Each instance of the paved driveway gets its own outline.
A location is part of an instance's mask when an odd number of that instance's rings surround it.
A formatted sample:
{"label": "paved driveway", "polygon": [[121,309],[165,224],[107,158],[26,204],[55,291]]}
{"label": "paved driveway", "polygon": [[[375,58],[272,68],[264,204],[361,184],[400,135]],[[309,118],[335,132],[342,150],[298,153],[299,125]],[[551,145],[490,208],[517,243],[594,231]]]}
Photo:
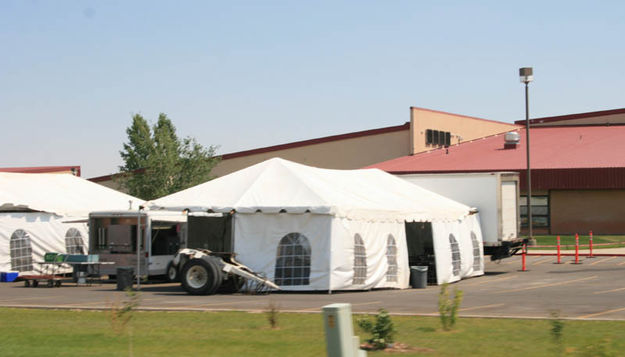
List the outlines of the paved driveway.
{"label": "paved driveway", "polygon": [[[564,264],[554,264],[556,257],[528,257],[528,271],[520,272],[520,256],[499,262],[487,262],[487,272],[485,276],[465,280],[450,286],[463,290],[465,295],[460,312],[462,316],[545,318],[551,310],[558,310],[563,317],[585,319],[614,319],[625,320],[625,257],[615,257],[581,258],[582,264],[571,264],[573,257],[563,258]],[[267,295],[249,295],[243,294],[204,296],[192,296],[185,293],[178,284],[142,284],[140,305],[141,309],[202,311],[226,310],[265,311],[271,303],[278,306],[283,311],[317,312],[326,304],[341,302],[351,303],[354,312],[373,312],[382,307],[396,314],[437,315],[438,286],[430,286],[425,289],[379,290],[358,292],[316,293],[274,293]],[[77,287],[67,283],[59,288],[25,288],[22,283],[2,283],[0,287],[0,306],[9,307],[103,309],[124,299],[124,293],[116,291],[114,284],[104,284],[88,287]]]}

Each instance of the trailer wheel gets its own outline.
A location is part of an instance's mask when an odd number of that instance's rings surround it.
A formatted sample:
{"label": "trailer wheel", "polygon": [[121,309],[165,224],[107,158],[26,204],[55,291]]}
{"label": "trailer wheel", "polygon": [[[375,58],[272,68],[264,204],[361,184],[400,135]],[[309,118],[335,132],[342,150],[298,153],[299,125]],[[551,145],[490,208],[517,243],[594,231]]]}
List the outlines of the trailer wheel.
{"label": "trailer wheel", "polygon": [[221,275],[217,266],[211,259],[192,259],[187,262],[184,267],[181,276],[181,282],[184,289],[189,293],[195,295],[207,295],[214,294],[221,282]]}
{"label": "trailer wheel", "polygon": [[24,281],[24,285],[25,287],[29,287],[31,286],[31,282],[27,279],[25,280]]}
{"label": "trailer wheel", "polygon": [[33,280],[32,283],[32,287],[36,288],[38,286],[39,282],[38,280]]}
{"label": "trailer wheel", "polygon": [[168,263],[166,270],[166,275],[168,282],[177,282],[179,279],[179,272],[177,267],[173,265],[173,261],[172,261]]}

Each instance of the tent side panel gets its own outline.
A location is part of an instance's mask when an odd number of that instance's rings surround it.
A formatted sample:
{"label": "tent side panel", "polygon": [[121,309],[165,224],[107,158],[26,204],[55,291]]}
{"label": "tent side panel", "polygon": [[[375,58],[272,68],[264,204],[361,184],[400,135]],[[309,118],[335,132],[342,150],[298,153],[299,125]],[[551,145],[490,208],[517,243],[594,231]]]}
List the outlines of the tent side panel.
{"label": "tent side panel", "polygon": [[448,222],[435,222],[432,224],[437,273],[437,283],[440,284],[454,282],[466,277],[484,275],[484,267],[483,242],[479,222],[479,217],[476,215],[466,216],[463,220]]}
{"label": "tent side panel", "polygon": [[433,222],[432,226],[434,249],[436,262],[437,284],[450,283],[460,280],[459,274],[453,274],[453,254],[450,242],[450,235],[457,237],[458,232],[457,232],[453,223],[447,222]]}
{"label": "tent side panel", "polygon": [[234,233],[235,239],[234,250],[237,254],[237,260],[254,270],[263,274],[272,280],[276,281],[276,271],[282,281],[281,288],[288,291],[329,290],[330,286],[329,272],[331,248],[331,216],[310,214],[270,214],[256,213],[254,214],[237,214],[234,219]]}
{"label": "tent side panel", "polygon": [[[29,241],[32,252],[31,257],[33,265],[33,271],[23,271],[20,273],[34,272],[38,271],[42,268],[38,262],[43,262],[45,253],[49,252],[66,253],[66,236],[69,230],[73,228],[72,241],[75,244],[78,237],[82,238],[82,245],[86,247],[85,241],[88,236],[87,224],[83,223],[62,223],[65,221],[70,221],[78,218],[59,217],[48,213],[2,213],[0,216],[0,271],[8,271],[12,270],[10,240],[16,231],[21,230],[25,233],[22,239]],[[70,268],[62,271],[69,272]]]}
{"label": "tent side panel", "polygon": [[[408,256],[406,244],[404,222],[375,222],[335,218],[333,222],[332,235],[332,269],[331,274],[332,290],[365,290],[375,288],[407,288],[409,284],[409,277]],[[363,279],[359,279],[361,274],[365,274]]]}

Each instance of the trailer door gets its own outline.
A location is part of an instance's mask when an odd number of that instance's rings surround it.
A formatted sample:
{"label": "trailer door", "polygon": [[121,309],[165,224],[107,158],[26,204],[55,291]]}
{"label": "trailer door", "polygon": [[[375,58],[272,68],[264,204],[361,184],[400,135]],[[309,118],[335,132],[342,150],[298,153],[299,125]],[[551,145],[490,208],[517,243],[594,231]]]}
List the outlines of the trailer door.
{"label": "trailer door", "polygon": [[517,210],[518,206],[517,197],[517,181],[502,181],[501,198],[502,199],[501,206],[502,211],[501,218],[502,233],[501,238],[504,241],[508,241],[517,238],[518,217]]}

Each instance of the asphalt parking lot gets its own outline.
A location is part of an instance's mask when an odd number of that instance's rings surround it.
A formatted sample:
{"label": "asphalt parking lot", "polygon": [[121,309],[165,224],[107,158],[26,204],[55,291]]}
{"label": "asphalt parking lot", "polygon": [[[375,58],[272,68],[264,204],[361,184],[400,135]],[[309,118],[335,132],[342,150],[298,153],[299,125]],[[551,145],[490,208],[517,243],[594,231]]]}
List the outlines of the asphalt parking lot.
{"label": "asphalt parking lot", "polygon": [[[528,271],[521,272],[521,258],[517,256],[498,262],[487,262],[485,276],[468,279],[451,285],[452,291],[455,286],[464,292],[464,299],[459,314],[463,316],[537,318],[547,317],[555,309],[562,317],[577,319],[608,319],[625,320],[625,257],[609,257],[581,258],[582,265],[572,264],[573,257],[563,258],[564,264],[555,264],[556,257],[527,257]],[[324,305],[341,302],[351,303],[353,311],[359,313],[374,312],[382,307],[395,314],[426,315],[437,315],[438,286],[429,286],[425,289],[386,290],[322,293],[273,293],[265,295],[234,294],[230,295],[196,296],[188,295],[178,284],[142,284],[140,299],[140,309],[151,310],[163,310],[212,311],[233,310],[257,312],[266,311],[271,303],[286,312],[319,312]],[[59,288],[29,287],[16,283],[0,283],[0,307],[83,309],[107,309],[125,299],[125,292],[115,291],[116,285],[111,283],[77,287],[72,284],[64,284]]]}

